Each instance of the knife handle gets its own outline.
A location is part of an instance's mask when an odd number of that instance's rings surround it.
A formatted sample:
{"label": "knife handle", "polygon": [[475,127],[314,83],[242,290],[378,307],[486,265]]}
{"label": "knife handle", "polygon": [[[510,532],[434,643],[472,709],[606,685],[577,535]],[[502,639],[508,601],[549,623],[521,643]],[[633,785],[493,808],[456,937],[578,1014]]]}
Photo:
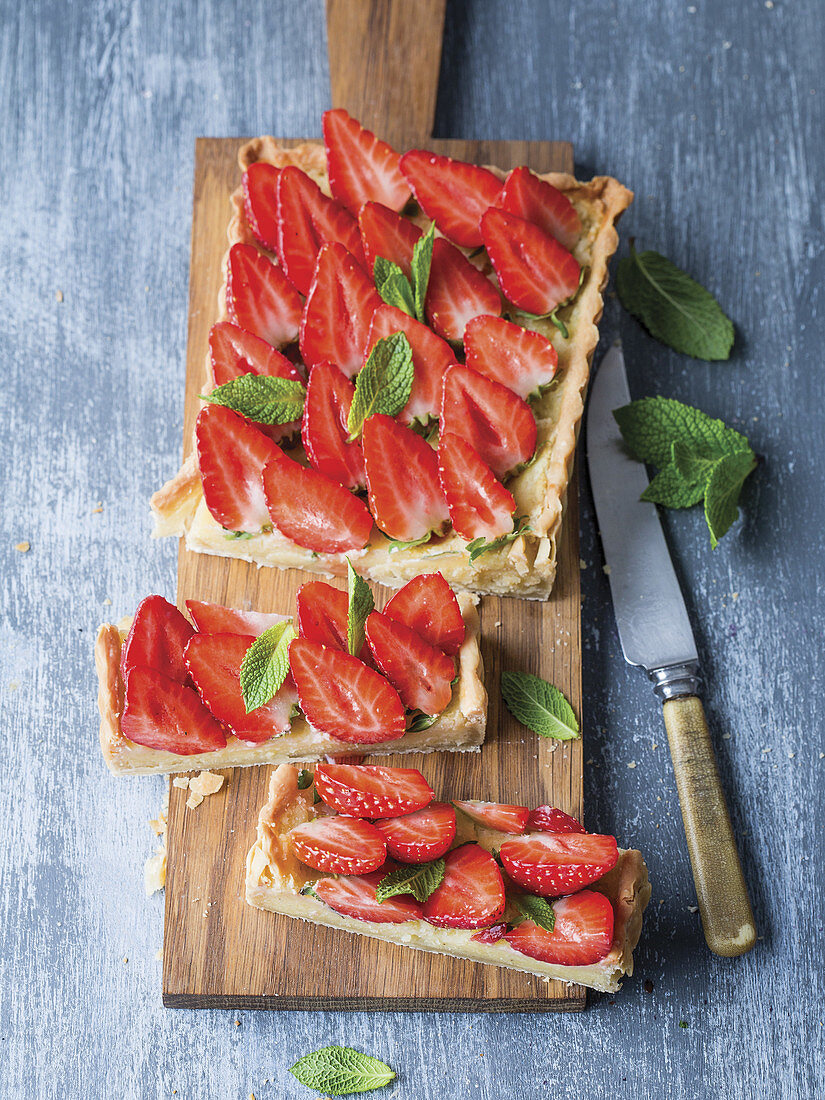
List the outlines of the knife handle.
{"label": "knife handle", "polygon": [[730,957],[742,955],[754,946],[756,935],[755,924],[701,699],[694,695],[684,695],[664,701],[663,711],[704,933],[709,948],[718,955]]}

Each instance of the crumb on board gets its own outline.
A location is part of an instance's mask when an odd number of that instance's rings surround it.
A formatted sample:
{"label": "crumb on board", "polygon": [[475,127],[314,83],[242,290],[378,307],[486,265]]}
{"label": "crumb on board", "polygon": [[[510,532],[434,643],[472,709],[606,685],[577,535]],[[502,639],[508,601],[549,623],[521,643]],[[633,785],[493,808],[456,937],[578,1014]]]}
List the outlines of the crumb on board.
{"label": "crumb on board", "polygon": [[204,801],[204,796],[196,793],[191,793],[186,802],[187,809],[195,809]]}
{"label": "crumb on board", "polygon": [[189,790],[204,797],[218,792],[223,785],[225,776],[205,770],[200,772],[196,777],[190,779],[189,784]]}
{"label": "crumb on board", "polygon": [[187,789],[189,786],[189,776],[175,776],[172,781],[172,786],[179,789]]}
{"label": "crumb on board", "polygon": [[14,548],[21,553],[26,553],[31,549],[31,545],[29,541],[25,540],[20,542],[16,544]]}

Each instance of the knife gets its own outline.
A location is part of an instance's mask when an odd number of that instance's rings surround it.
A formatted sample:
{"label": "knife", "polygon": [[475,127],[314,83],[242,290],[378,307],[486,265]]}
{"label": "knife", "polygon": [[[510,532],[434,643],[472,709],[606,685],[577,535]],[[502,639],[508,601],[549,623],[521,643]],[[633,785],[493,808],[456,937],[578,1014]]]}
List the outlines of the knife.
{"label": "knife", "polygon": [[662,706],[705,938],[711,950],[721,956],[738,956],[752,949],[756,938],[755,924],[699,692],[699,659],[687,612],[669,554],[655,505],[639,500],[649,481],[643,464],[629,457],[612,411],[630,402],[622,348],[612,347],[604,357],[592,386],[587,419],[587,460],[620,640],[626,661],[647,671]]}

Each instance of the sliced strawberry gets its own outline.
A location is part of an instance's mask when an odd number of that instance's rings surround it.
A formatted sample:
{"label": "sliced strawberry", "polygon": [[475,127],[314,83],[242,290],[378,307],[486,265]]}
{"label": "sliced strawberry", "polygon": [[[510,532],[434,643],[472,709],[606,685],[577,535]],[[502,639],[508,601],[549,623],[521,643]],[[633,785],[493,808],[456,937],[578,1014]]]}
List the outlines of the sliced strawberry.
{"label": "sliced strawberry", "polygon": [[423,863],[443,856],[449,849],[455,837],[456,829],[455,811],[451,805],[433,801],[429,806],[414,812],[376,822],[376,826],[385,838],[389,855],[405,863]]}
{"label": "sliced strawberry", "polygon": [[447,434],[454,433],[468,441],[498,477],[503,478],[530,460],[535,452],[537,437],[537,426],[534,414],[525,401],[505,386],[466,366],[457,365],[448,369],[444,377],[440,429]]}
{"label": "sliced strawberry", "polygon": [[461,247],[475,248],[483,244],[478,223],[485,211],[495,202],[502,187],[501,181],[491,172],[484,168],[421,150],[412,150],[402,157],[400,163],[401,170],[412,187],[419,204],[445,236]]}
{"label": "sliced strawberry", "polygon": [[500,856],[505,869],[514,881],[529,891],[544,896],[557,896],[573,893],[595,881],[614,867],[619,856],[616,841],[612,836],[571,832],[558,834],[537,832],[506,840],[501,845]]}
{"label": "sliced strawberry", "polygon": [[290,668],[297,687],[301,707],[309,723],[317,730],[340,741],[361,744],[381,743],[400,737],[406,728],[404,706],[398,694],[385,678],[350,654],[298,637],[290,645]]}
{"label": "sliced strawberry", "polygon": [[403,541],[411,541],[424,538],[431,532],[442,534],[449,522],[449,509],[438,479],[438,464],[436,452],[420,435],[386,415],[377,414],[368,418],[363,427],[362,442],[368,488],[369,507],[377,524],[388,537]]}
{"label": "sliced strawberry", "polygon": [[507,942],[520,953],[547,963],[574,966],[592,965],[607,956],[612,943],[614,924],[614,912],[609,899],[599,892],[583,890],[571,896],[559,899],[552,904],[555,917],[554,930],[550,932],[527,920],[505,936]]}
{"label": "sliced strawberry", "polygon": [[277,182],[280,169],[265,162],[257,162],[250,165],[243,174],[242,183],[245,216],[255,238],[268,250],[273,251],[277,250]]}
{"label": "sliced strawberry", "polygon": [[383,869],[364,876],[349,876],[342,878],[323,878],[316,883],[313,889],[319,899],[341,914],[356,919],[370,922],[399,924],[411,920],[421,920],[421,906],[411,895],[395,895],[380,903],[376,899],[376,888],[387,873]]}
{"label": "sliced strawberry", "polygon": [[347,592],[321,581],[310,581],[300,587],[297,594],[297,631],[299,636],[320,644],[348,652],[347,634],[348,600]]}
{"label": "sliced strawberry", "polygon": [[480,316],[469,322],[464,332],[465,361],[467,366],[507,387],[524,399],[538,392],[552,380],[557,370],[558,355],[550,341],[540,333],[527,330],[500,317]]}
{"label": "sliced strawberry", "polygon": [[409,279],[411,275],[411,263],[414,247],[422,235],[421,230],[412,222],[380,203],[368,202],[359,210],[358,221],[368,274],[373,275],[375,259],[380,256],[397,264]]}
{"label": "sliced strawberry", "polygon": [[236,243],[232,246],[229,253],[226,289],[226,308],[229,319],[241,328],[254,334],[274,347],[281,347],[297,339],[300,325],[302,304],[300,298],[281,270],[249,244]]}
{"label": "sliced strawberry", "polygon": [[586,833],[585,829],[576,819],[556,808],[548,805],[543,805],[531,810],[527,823],[527,831],[536,831],[554,833]]}
{"label": "sliced strawberry", "polygon": [[579,263],[554,238],[523,218],[493,208],[486,211],[480,223],[483,241],[505,297],[519,309],[537,315],[549,315],[559,305],[574,295],[578,289],[581,269]]}
{"label": "sliced strawberry", "polygon": [[304,467],[280,452],[266,467],[263,474],[263,485],[269,516],[280,532],[299,545],[318,553],[340,553],[364,547],[369,539],[373,524],[372,517],[364,504],[339,483],[314,469]]}
{"label": "sliced strawberry", "polygon": [[125,706],[120,723],[123,736],[140,745],[181,755],[192,755],[224,748],[226,744],[225,730],[205,706],[195,690],[176,681],[155,668],[136,666],[129,671],[126,682]]}
{"label": "sliced strawberry", "polygon": [[356,215],[363,203],[372,200],[379,202],[398,211],[410,200],[410,189],[399,168],[399,155],[390,145],[380,140],[343,109],[333,109],[325,112],[322,117],[324,142],[326,150],[329,182],[333,196]]}
{"label": "sliced strawberry", "polygon": [[248,420],[223,405],[207,405],[199,414],[196,423],[196,444],[205,502],[211,514],[221,526],[233,531],[258,532],[270,522],[262,480],[262,472],[269,461],[283,454],[277,445]]}
{"label": "sliced strawberry", "polygon": [[575,207],[562,192],[530,171],[527,167],[521,166],[510,171],[495,205],[532,223],[554,238],[568,251],[573,249],[581,233],[581,222]]}
{"label": "sliced strawberry", "polygon": [[386,847],[381,833],[370,823],[350,817],[324,816],[294,827],[288,834],[298,859],[316,870],[348,875],[363,875],[377,870],[386,860]]}
{"label": "sliced strawberry", "polygon": [[309,292],[318,253],[324,244],[338,242],[362,264],[364,259],[357,223],[354,218],[341,204],[325,195],[311,178],[297,167],[288,166],[280,171],[277,190],[278,218],[278,251],[285,274],[295,289],[305,295]]}
{"label": "sliced strawberry", "polygon": [[184,651],[189,640],[194,633],[192,626],[175,606],[159,595],[151,595],[144,598],[137,607],[129,632],[121,652],[120,671],[125,683],[130,668],[141,666],[157,669],[178,683],[185,683],[188,678],[184,657]]}
{"label": "sliced strawberry", "polygon": [[452,589],[440,573],[418,575],[397,591],[384,608],[384,614],[409,627],[429,644],[452,656],[458,654],[465,637],[465,625],[457,599]]}
{"label": "sliced strawberry", "polygon": [[362,818],[393,818],[425,808],[433,799],[433,792],[420,772],[411,768],[397,768],[371,765],[317,764],[315,771],[315,786],[323,801],[340,814]]}
{"label": "sliced strawberry", "polygon": [[244,374],[251,373],[258,375],[284,378],[303,382],[303,378],[287,358],[260,337],[229,322],[219,322],[212,326],[209,333],[210,358],[213,381],[217,387]]}
{"label": "sliced strawberry", "polygon": [[315,469],[350,489],[358,489],[367,485],[363,453],[359,441],[350,442],[347,421],[354,393],[354,386],[334,363],[322,362],[312,368],[308,383],[302,425],[302,440],[307,457]]}
{"label": "sliced strawberry", "polygon": [[527,807],[474,800],[464,801],[453,800],[453,805],[477,823],[486,828],[510,834],[519,834],[524,833],[530,812]]}
{"label": "sliced strawberry", "polygon": [[323,246],[319,251],[312,282],[304,308],[300,334],[300,348],[304,362],[310,367],[325,361],[332,362],[350,379],[362,366],[372,315],[383,302],[373,283],[359,262],[340,244],[333,242]]}
{"label": "sliced strawberry", "polygon": [[428,715],[440,715],[453,696],[451,683],[455,674],[454,662],[444,652],[429,645],[410,628],[374,610],[367,618],[365,628],[366,638],[376,664],[397,690],[405,706],[412,710],[419,710]]}
{"label": "sliced strawberry", "polygon": [[482,538],[492,540],[511,531],[513,526],[512,518],[516,508],[515,500],[469,443],[455,434],[442,434],[439,440],[438,458],[440,483],[447,499],[453,528],[466,541]]}
{"label": "sliced strawberry", "polygon": [[375,312],[371,323],[365,358],[378,340],[400,331],[405,333],[411,345],[414,370],[414,378],[410,399],[397,418],[403,423],[408,424],[415,420],[426,420],[430,417],[439,417],[442,381],[445,371],[456,362],[451,346],[427,327],[397,308],[385,303]]}
{"label": "sliced strawberry", "polygon": [[507,923],[498,923],[488,928],[480,930],[471,937],[471,941],[486,944],[494,944],[504,937],[508,929]]}
{"label": "sliced strawberry", "polygon": [[423,917],[436,927],[481,928],[495,923],[505,909],[505,894],[503,880],[498,866],[492,855],[476,844],[466,844],[447,853],[445,876],[441,884],[423,905]]}
{"label": "sliced strawberry", "polygon": [[467,259],[462,252],[442,237],[434,241],[431,266],[425,304],[426,314],[435,332],[447,341],[462,342],[467,323],[480,315],[500,315],[502,307],[499,291],[493,283]]}
{"label": "sliced strawberry", "polygon": [[256,637],[271,627],[285,621],[285,616],[274,613],[238,610],[216,604],[195,600],[186,600],[186,607],[199,632],[205,634],[241,634]]}

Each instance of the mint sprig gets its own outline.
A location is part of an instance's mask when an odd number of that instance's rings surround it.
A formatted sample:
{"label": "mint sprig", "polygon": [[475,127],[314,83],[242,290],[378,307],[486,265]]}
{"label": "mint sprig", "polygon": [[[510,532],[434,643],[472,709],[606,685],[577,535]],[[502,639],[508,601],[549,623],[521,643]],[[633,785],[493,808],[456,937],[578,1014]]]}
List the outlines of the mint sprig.
{"label": "mint sprig", "polygon": [[421,322],[425,322],[425,302],[430,273],[434,239],[435,223],[431,223],[428,229],[415,244],[411,261],[411,277],[407,278],[400,266],[387,258],[379,256],[375,259],[373,266],[373,278],[378,293],[385,302],[401,310]]}
{"label": "mint sprig", "polygon": [[400,867],[383,877],[376,888],[376,898],[379,903],[399,894],[412,894],[419,903],[425,902],[444,880],[446,865],[443,857],[424,863]]}
{"label": "mint sprig", "polygon": [[412,349],[404,332],[397,332],[377,341],[364,365],[356,377],[355,391],[348,416],[347,427],[351,441],[359,437],[365,420],[370,416],[380,412],[393,417],[407,404],[412,389],[413,377]]}
{"label": "mint sprig", "polygon": [[518,671],[503,671],[501,675],[501,692],[508,709],[517,720],[541,736],[561,740],[571,740],[579,735],[579,727],[573,708],[559,689],[538,676]]}
{"label": "mint sprig", "polygon": [[386,1063],[352,1048],[331,1045],[305,1055],[290,1067],[290,1071],[300,1083],[312,1089],[334,1096],[349,1095],[383,1087],[396,1078],[396,1074]]}
{"label": "mint sprig", "polygon": [[488,541],[481,537],[471,541],[466,548],[469,553],[469,561],[472,566],[478,557],[488,552],[500,549],[512,542],[520,535],[525,533],[530,529],[526,516],[515,517],[513,530],[493,540]]}
{"label": "mint sprig", "polygon": [[349,654],[358,657],[363,647],[365,639],[365,623],[368,616],[374,609],[374,599],[371,591],[366,581],[356,573],[349,559],[347,558],[348,592],[347,640]]}
{"label": "mint sprig", "polygon": [[240,685],[247,713],[266,705],[281,687],[289,670],[288,650],[290,642],[297,636],[290,619],[269,628],[252,643],[245,653],[240,670]]}
{"label": "mint sprig", "polygon": [[415,316],[421,322],[425,322],[425,302],[430,273],[434,241],[435,224],[433,221],[427,230],[415,244],[411,263],[412,285],[415,308]]}
{"label": "mint sprig", "polygon": [[532,921],[539,927],[550,932],[554,931],[555,919],[555,913],[553,907],[545,898],[525,893],[516,895],[511,899],[515,907],[524,918]]}
{"label": "mint sprig", "polygon": [[207,394],[200,394],[201,398],[210,403],[225,406],[254,422],[269,425],[281,425],[300,420],[303,413],[306,391],[302,383],[296,380],[246,373],[217,387]]}

